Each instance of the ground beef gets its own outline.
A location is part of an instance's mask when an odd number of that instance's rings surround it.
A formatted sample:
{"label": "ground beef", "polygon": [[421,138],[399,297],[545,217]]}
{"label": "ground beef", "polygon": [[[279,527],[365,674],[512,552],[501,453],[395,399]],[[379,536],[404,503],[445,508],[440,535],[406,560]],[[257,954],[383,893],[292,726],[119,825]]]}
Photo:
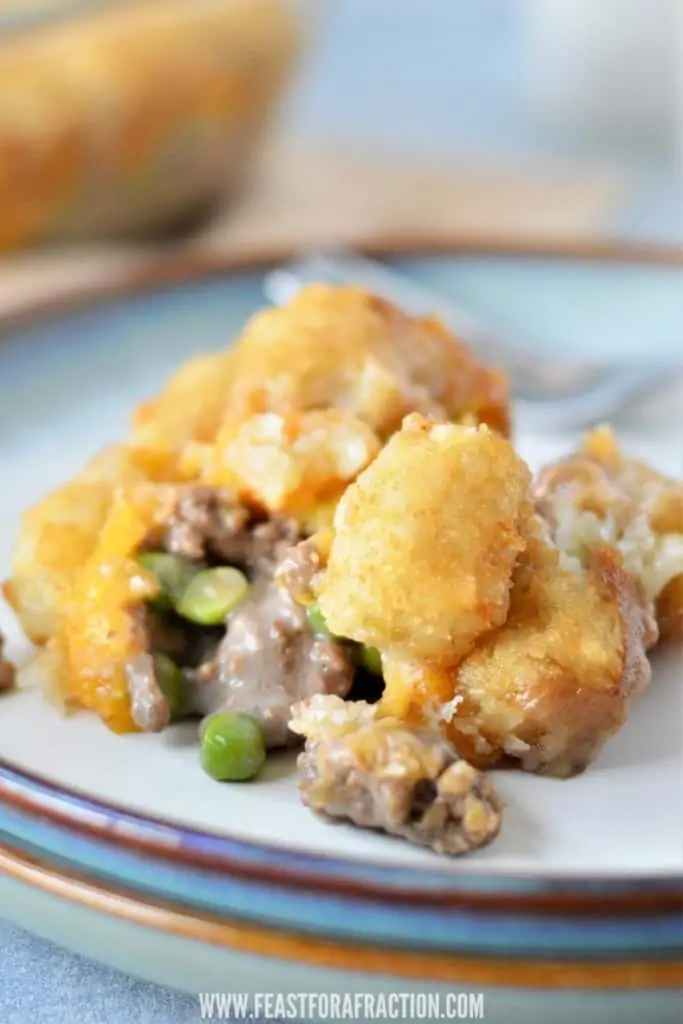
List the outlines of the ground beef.
{"label": "ground beef", "polygon": [[324,560],[314,538],[309,538],[292,547],[284,555],[277,568],[277,582],[289,591],[297,601],[307,602],[314,600],[314,580],[324,567]]}
{"label": "ground beef", "polygon": [[299,536],[297,525],[292,519],[278,518],[259,522],[247,508],[238,502],[225,490],[202,485],[191,485],[182,488],[174,511],[166,527],[163,546],[168,551],[195,561],[210,559],[226,564],[242,565],[255,570],[265,567],[271,569],[283,547],[293,544]]}
{"label": "ground beef", "polygon": [[154,660],[151,654],[144,652],[126,664],[126,680],[131,703],[131,715],[136,725],[145,732],[160,732],[169,724],[171,717],[171,708],[158,683],[155,671]]}
{"label": "ground beef", "polygon": [[4,649],[5,641],[3,636],[0,632],[0,693],[13,689],[16,679],[16,671],[14,665],[4,657]]}
{"label": "ground beef", "polygon": [[163,547],[168,551],[198,562],[211,554],[222,557],[226,562],[240,560],[246,528],[251,515],[245,507],[235,502],[230,493],[221,489],[200,485],[191,485],[181,489],[176,506],[166,528]]}
{"label": "ground beef", "polygon": [[335,818],[345,818],[362,827],[379,829],[444,854],[461,854],[487,844],[499,833],[502,804],[488,777],[461,759],[437,730],[412,729],[396,719],[380,717],[377,705],[343,702],[331,697],[317,697],[292,708],[291,729],[306,737],[306,746],[298,761],[302,773],[300,788],[303,802],[314,811]]}
{"label": "ground beef", "polygon": [[218,712],[241,711],[256,716],[262,722],[267,746],[282,747],[295,740],[289,730],[291,705],[317,693],[346,696],[352,686],[355,670],[352,654],[346,645],[311,632],[304,610],[295,603],[288,592],[263,574],[255,583],[251,599],[231,616],[226,634],[219,646],[214,660],[200,668],[193,697],[195,710],[204,715]]}
{"label": "ground beef", "polygon": [[278,517],[255,525],[251,531],[249,539],[250,547],[247,553],[247,564],[252,570],[272,576],[280,562],[286,554],[299,539],[300,535],[298,524],[292,519]]}
{"label": "ground beef", "polygon": [[[355,667],[349,646],[313,633],[304,612],[292,594],[320,559],[308,541],[295,546],[301,537],[297,522],[286,517],[258,518],[224,490],[201,485],[183,486],[164,534],[163,548],[199,563],[239,565],[251,579],[251,592],[248,601],[233,613],[222,630],[199,630],[175,616],[146,613],[150,651],[163,650],[184,666],[188,712],[204,716],[221,711],[244,711],[262,721],[268,747],[283,746],[293,739],[288,729],[291,704],[320,692],[346,696],[354,681]],[[143,655],[126,666],[135,723],[147,731],[162,729],[170,717],[155,679],[151,655]]]}

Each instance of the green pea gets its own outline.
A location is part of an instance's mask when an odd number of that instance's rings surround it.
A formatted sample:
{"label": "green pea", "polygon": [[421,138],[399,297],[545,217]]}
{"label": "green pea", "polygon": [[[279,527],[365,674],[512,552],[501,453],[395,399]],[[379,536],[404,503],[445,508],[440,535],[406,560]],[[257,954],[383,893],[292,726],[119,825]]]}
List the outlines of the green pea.
{"label": "green pea", "polygon": [[329,638],[333,636],[327,625],[326,620],[319,605],[313,604],[307,608],[307,616],[310,627],[315,633]]}
{"label": "green pea", "polygon": [[156,577],[160,586],[160,592],[149,603],[159,610],[170,610],[174,608],[196,570],[188,561],[180,556],[164,552],[149,551],[141,553],[138,557],[138,563],[147,571]]}
{"label": "green pea", "polygon": [[220,625],[228,614],[236,609],[247,597],[250,589],[248,580],[243,573],[232,567],[220,567],[201,571],[192,577],[176,605],[177,612],[183,617],[195,623],[206,626]]}
{"label": "green pea", "polygon": [[374,647],[366,645],[361,645],[358,651],[358,661],[359,665],[369,672],[375,675],[381,676],[383,672],[380,652]]}
{"label": "green pea", "polygon": [[167,700],[173,717],[177,716],[182,712],[183,696],[183,680],[181,670],[169,656],[161,652],[156,652],[154,656],[155,675],[160,688]]}
{"label": "green pea", "polygon": [[217,781],[245,781],[254,777],[264,765],[266,758],[266,752],[263,731],[258,721],[250,715],[238,712],[217,714],[209,718],[204,727],[201,742],[201,759],[203,768],[207,774]]}

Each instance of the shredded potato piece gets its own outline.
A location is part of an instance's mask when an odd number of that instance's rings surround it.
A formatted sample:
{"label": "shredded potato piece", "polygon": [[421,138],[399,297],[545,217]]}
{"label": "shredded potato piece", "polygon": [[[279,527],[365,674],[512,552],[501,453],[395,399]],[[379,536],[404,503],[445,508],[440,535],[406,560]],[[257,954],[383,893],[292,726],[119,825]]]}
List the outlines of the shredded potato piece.
{"label": "shredded potato piece", "polygon": [[356,417],[332,409],[282,415],[271,413],[256,415],[239,424],[228,423],[219,432],[212,458],[203,473],[203,482],[233,488],[239,496],[273,512],[293,515],[338,497],[349,483],[377,454],[381,445],[372,430]]}
{"label": "shredded potato piece", "polygon": [[589,433],[580,448],[569,456],[545,468],[534,481],[533,492],[539,512],[548,522],[554,542],[570,563],[586,567],[597,548],[608,544],[620,551],[625,567],[640,580],[648,596],[656,602],[661,635],[666,638],[683,637],[683,484],[658,473],[646,464],[623,454],[611,429],[603,426]]}

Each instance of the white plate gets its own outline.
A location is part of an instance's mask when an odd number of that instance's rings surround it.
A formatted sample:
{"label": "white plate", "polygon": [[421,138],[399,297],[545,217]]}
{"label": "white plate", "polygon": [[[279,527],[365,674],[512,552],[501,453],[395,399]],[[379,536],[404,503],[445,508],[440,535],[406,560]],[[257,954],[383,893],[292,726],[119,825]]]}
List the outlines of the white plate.
{"label": "white plate", "polygon": [[[215,285],[218,297],[202,284],[188,288],[65,319],[1,345],[0,358],[0,577],[10,574],[10,550],[22,510],[77,469],[98,446],[124,435],[126,413],[142,396],[154,390],[171,367],[203,346],[195,339],[203,328],[207,348],[222,340],[226,301],[236,320],[258,301],[252,284],[238,292],[238,283]],[[583,776],[564,782],[515,773],[499,773],[496,781],[508,805],[501,839],[476,857],[438,863],[446,871],[526,874],[652,876],[681,871],[683,844],[681,804],[683,692],[679,649],[656,654],[652,685],[634,707],[630,720]],[[18,767],[106,801],[206,831],[264,843],[411,868],[433,864],[436,858],[409,845],[349,828],[330,827],[313,817],[299,802],[291,757],[273,758],[262,780],[245,787],[216,786],[200,770],[191,728],[181,727],[162,736],[114,736],[89,714],[63,719],[35,693],[11,695],[0,704],[0,756]],[[671,473],[680,471],[680,448],[659,429],[629,438],[634,449]],[[534,467],[564,449],[571,439],[525,435],[518,440],[522,451]],[[9,653],[22,661],[30,651],[7,607],[0,607],[0,622],[9,639]],[[196,322],[200,301],[203,321]]]}

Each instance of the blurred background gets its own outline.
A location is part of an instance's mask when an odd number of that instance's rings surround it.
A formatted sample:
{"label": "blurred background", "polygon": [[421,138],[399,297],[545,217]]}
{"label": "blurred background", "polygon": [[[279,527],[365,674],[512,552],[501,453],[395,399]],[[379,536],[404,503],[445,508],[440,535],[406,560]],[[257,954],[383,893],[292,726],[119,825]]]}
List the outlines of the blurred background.
{"label": "blurred background", "polygon": [[126,270],[170,247],[216,250],[239,261],[277,258],[307,245],[334,244],[421,250],[453,245],[580,251],[631,243],[670,260],[683,253],[683,0],[108,0],[0,0],[0,308],[20,304],[34,294]]}

